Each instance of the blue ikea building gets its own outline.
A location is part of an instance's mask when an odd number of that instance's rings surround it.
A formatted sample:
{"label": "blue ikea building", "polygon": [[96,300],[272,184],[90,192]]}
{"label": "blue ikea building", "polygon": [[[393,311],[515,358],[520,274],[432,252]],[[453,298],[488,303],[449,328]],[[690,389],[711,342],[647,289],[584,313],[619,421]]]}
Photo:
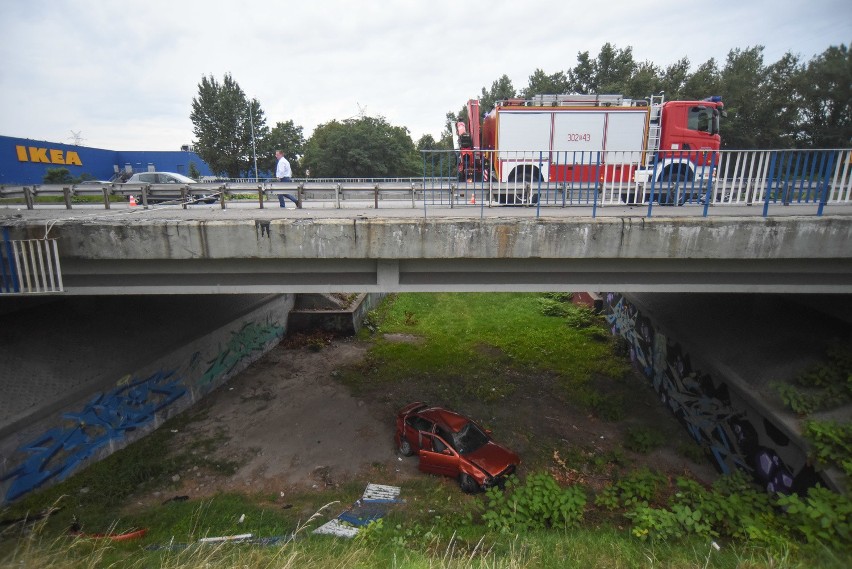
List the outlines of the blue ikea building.
{"label": "blue ikea building", "polygon": [[0,136],[0,185],[41,184],[48,169],[57,168],[67,168],[72,177],[109,181],[117,178],[119,174],[149,171],[166,171],[189,175],[191,164],[201,176],[213,176],[208,165],[187,146],[178,151],[117,151],[14,137]]}

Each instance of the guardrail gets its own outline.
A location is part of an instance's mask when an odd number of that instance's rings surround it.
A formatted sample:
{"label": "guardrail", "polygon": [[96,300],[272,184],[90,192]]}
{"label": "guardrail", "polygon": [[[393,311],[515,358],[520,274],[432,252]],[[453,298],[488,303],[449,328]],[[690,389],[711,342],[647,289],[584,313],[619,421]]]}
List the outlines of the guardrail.
{"label": "guardrail", "polygon": [[0,205],[24,202],[29,210],[39,206],[39,197],[60,197],[68,210],[79,196],[99,196],[108,210],[116,197],[146,208],[155,203],[187,207],[196,203],[218,203],[223,210],[231,199],[242,197],[255,201],[262,210],[267,200],[277,200],[280,206],[291,200],[298,207],[348,207],[346,202],[372,203],[372,207],[450,208],[512,206],[551,208],[585,207],[595,216],[598,208],[627,205],[648,207],[645,214],[650,217],[657,206],[698,207],[694,214],[707,216],[709,206],[763,204],[762,215],[766,216],[770,205],[812,205],[819,216],[827,204],[852,204],[852,149],[835,150],[705,151],[671,151],[655,155],[634,151],[578,152],[522,151],[476,151],[460,170],[458,153],[451,151],[425,151],[423,178],[383,180],[333,179],[285,182],[269,181],[247,181],[207,182],[189,185],[97,183],[0,187]]}

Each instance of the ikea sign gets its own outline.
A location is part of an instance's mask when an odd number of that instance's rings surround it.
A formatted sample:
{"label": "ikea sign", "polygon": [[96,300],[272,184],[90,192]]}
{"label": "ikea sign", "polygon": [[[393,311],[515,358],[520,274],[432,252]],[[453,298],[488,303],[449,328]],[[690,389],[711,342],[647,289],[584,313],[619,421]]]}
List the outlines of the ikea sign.
{"label": "ikea sign", "polygon": [[15,146],[17,157],[20,162],[31,162],[51,164],[83,166],[77,151],[64,151],[60,149],[55,149],[19,145]]}

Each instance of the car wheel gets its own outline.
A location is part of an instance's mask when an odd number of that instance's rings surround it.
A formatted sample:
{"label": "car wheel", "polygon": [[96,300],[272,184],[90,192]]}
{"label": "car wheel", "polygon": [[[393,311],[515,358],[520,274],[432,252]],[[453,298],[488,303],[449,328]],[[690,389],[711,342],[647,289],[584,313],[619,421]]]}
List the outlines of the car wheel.
{"label": "car wheel", "polygon": [[407,456],[412,456],[413,452],[411,445],[408,440],[403,436],[399,445],[399,451],[402,455]]}
{"label": "car wheel", "polygon": [[459,477],[459,484],[463,492],[469,494],[473,494],[478,492],[480,488],[474,479],[470,476],[462,472]]}

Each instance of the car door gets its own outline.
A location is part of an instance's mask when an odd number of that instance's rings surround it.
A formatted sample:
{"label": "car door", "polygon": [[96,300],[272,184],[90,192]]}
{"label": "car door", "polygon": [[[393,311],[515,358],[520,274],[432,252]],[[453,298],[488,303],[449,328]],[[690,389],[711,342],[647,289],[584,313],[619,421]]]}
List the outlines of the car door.
{"label": "car door", "polygon": [[419,470],[429,473],[448,476],[455,478],[459,473],[459,466],[460,458],[457,452],[453,449],[442,439],[436,435],[431,433],[422,433],[425,443],[421,448],[419,452]]}
{"label": "car door", "polygon": [[424,433],[431,433],[434,429],[434,423],[422,417],[414,415],[406,418],[404,428],[404,436],[408,441],[413,449],[417,451],[423,448],[432,449],[432,440],[424,437]]}

